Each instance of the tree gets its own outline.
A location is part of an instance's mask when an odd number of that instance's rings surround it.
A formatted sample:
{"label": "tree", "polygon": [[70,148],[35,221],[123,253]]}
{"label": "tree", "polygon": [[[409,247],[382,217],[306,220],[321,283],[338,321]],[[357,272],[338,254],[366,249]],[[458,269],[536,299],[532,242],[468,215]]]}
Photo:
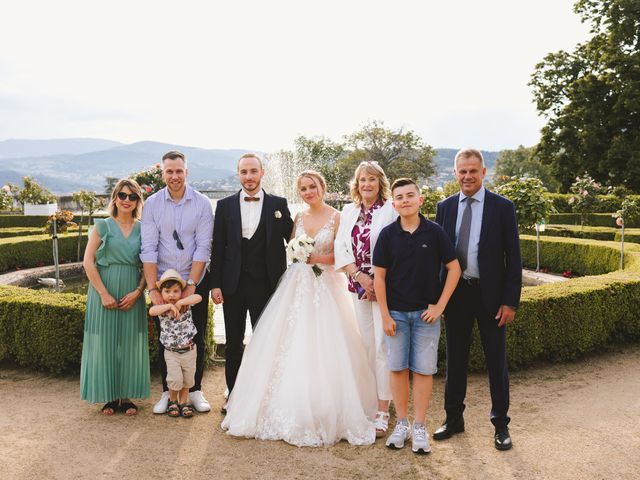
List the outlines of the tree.
{"label": "tree", "polygon": [[105,177],[105,194],[110,195],[114,189],[119,179],[118,177],[112,177],[109,176]]}
{"label": "tree", "polygon": [[23,188],[17,191],[16,199],[22,206],[26,203],[33,204],[44,204],[56,202],[56,197],[50,191],[38,184],[32,177],[26,176],[23,179]]}
{"label": "tree", "polygon": [[620,269],[624,269],[624,243],[625,223],[633,221],[640,217],[640,205],[638,201],[633,199],[625,199],[622,204],[620,210],[613,214],[613,216],[616,220],[616,224],[621,227],[621,239],[620,262]]}
{"label": "tree", "polygon": [[598,182],[611,185],[624,185],[640,193],[640,3],[636,0],[578,0],[573,9],[581,18],[583,23],[590,23],[592,37],[584,43],[577,45],[573,52],[560,51],[548,54],[536,67],[530,81],[539,113],[548,119],[547,125],[543,127],[541,140],[535,151],[543,161],[550,164],[564,191],[568,189],[577,172],[588,170]]}
{"label": "tree", "polygon": [[496,186],[509,181],[511,177],[532,177],[539,178],[545,187],[550,191],[557,191],[560,185],[553,175],[550,166],[542,162],[536,153],[536,147],[525,147],[521,145],[516,150],[502,150],[496,160],[493,182]]}
{"label": "tree", "polygon": [[433,159],[436,154],[435,149],[424,143],[418,134],[410,130],[406,131],[402,128],[395,130],[386,128],[382,121],[374,121],[367,124],[360,130],[346,137],[346,146],[352,149],[342,161],[342,165],[348,168],[357,166],[360,161],[364,160],[375,161],[380,165],[391,180],[402,177],[409,177],[420,183],[424,182],[435,173]]}
{"label": "tree", "polygon": [[441,187],[435,189],[430,187],[427,185],[423,185],[421,189],[421,194],[424,200],[422,205],[420,209],[420,213],[421,213],[426,217],[430,215],[435,216],[437,204],[446,198]]}
{"label": "tree", "polygon": [[13,201],[14,201],[10,185],[4,185],[0,191],[0,210],[11,210],[13,206]]}
{"label": "tree", "polygon": [[162,169],[160,164],[157,163],[145,170],[131,174],[128,178],[135,180],[140,185],[144,199],[148,198],[151,195],[164,188],[165,184],[162,178]]}
{"label": "tree", "polygon": [[540,270],[540,259],[539,224],[544,222],[554,210],[553,201],[546,196],[547,190],[540,179],[528,177],[511,177],[508,181],[497,188],[496,192],[511,200],[515,205],[517,216],[519,229],[526,231],[535,228],[536,232],[536,258],[537,260],[536,271]]}
{"label": "tree", "polygon": [[81,217],[78,225],[79,229],[78,233],[77,254],[77,261],[80,261],[82,231],[82,227],[85,210],[88,214],[88,218],[87,227],[91,225],[92,216],[95,211],[103,206],[101,199],[97,197],[96,193],[82,189],[72,194],[72,198],[78,205],[81,211]]}
{"label": "tree", "polygon": [[581,218],[581,226],[587,224],[589,214],[595,210],[595,206],[601,201],[598,196],[603,190],[600,184],[595,181],[586,171],[582,177],[576,177],[574,182],[569,189],[573,195],[569,197],[568,201],[573,211],[580,214]]}
{"label": "tree", "polygon": [[323,175],[327,183],[327,192],[345,193],[348,188],[348,183],[353,172],[347,173],[344,169],[338,168],[339,161],[345,154],[345,145],[333,141],[325,137],[315,137],[311,138],[303,136],[299,136],[294,140],[296,160],[301,164],[316,170]]}

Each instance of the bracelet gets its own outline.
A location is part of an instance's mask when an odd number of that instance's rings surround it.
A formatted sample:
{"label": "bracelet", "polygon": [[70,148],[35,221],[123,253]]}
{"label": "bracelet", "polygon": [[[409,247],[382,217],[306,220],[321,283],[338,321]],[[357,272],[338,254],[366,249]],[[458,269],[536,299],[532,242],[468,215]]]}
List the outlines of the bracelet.
{"label": "bracelet", "polygon": [[150,294],[152,291],[159,291],[158,288],[154,287],[148,290]]}
{"label": "bracelet", "polygon": [[142,287],[138,286],[134,289],[141,292],[142,293],[144,289]]}

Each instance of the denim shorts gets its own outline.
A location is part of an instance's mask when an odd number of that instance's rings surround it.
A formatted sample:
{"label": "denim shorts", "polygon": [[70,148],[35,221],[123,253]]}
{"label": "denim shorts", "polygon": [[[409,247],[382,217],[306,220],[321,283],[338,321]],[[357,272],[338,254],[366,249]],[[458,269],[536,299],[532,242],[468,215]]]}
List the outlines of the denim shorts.
{"label": "denim shorts", "polygon": [[416,373],[424,375],[434,375],[437,371],[437,358],[440,333],[440,318],[432,323],[428,323],[421,319],[420,315],[424,310],[409,312],[393,311],[389,312],[396,324],[396,336],[385,335],[389,371],[400,371],[408,369]]}

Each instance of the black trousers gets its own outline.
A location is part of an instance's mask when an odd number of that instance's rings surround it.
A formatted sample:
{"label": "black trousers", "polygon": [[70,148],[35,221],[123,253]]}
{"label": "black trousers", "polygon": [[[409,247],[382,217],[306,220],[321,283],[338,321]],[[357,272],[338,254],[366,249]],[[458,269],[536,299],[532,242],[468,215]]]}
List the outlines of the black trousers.
{"label": "black trousers", "polygon": [[[195,379],[195,383],[190,392],[201,390],[201,386],[205,360],[205,342],[208,316],[209,294],[210,289],[209,285],[208,272],[196,288],[196,294],[202,295],[202,302],[192,306],[192,316],[197,332],[193,340],[197,347],[197,353]],[[163,391],[168,391],[166,379],[167,373],[167,368],[164,356],[164,347],[158,340],[158,347],[159,363],[161,371]],[[154,317],[155,326],[158,332],[160,331],[159,321],[158,317]]]}
{"label": "black trousers", "polygon": [[244,352],[244,341],[247,311],[249,312],[252,328],[255,329],[260,316],[273,292],[267,277],[254,278],[242,272],[237,290],[232,294],[224,294],[224,300],[223,307],[226,339],[225,352],[225,376],[227,386],[230,392],[233,390]]}
{"label": "black trousers", "polygon": [[510,420],[507,414],[509,407],[509,381],[506,354],[506,327],[498,327],[498,321],[487,312],[483,304],[479,285],[469,285],[461,280],[450,300],[445,313],[447,371],[445,391],[445,408],[448,421],[453,422],[462,417],[467,386],[467,373],[472,330],[474,321],[477,321],[489,377],[492,406],[490,417],[495,427],[506,426]]}

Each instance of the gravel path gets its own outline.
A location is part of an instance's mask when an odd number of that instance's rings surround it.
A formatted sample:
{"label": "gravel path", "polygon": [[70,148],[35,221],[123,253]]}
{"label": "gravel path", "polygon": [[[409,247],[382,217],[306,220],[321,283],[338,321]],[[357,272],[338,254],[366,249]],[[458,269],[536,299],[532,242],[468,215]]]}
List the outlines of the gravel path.
{"label": "gravel path", "polygon": [[[219,408],[222,403],[223,371],[221,367],[210,368],[205,375],[205,391],[215,410],[190,421],[152,415],[151,400],[140,401],[141,413],[133,419],[120,415],[110,418],[101,415],[98,408],[78,401],[78,381],[76,377],[54,378],[4,366],[0,371],[0,389],[4,403],[0,417],[0,477],[6,479],[109,479],[113,478],[262,479],[310,478],[319,479],[404,479],[427,478],[476,479],[637,479],[640,467],[640,346],[629,346],[612,353],[586,358],[578,363],[544,366],[512,374],[511,431],[515,447],[509,452],[499,452],[493,448],[493,430],[487,418],[489,403],[487,380],[482,374],[470,377],[465,433],[446,441],[433,444],[433,452],[427,456],[414,456],[408,447],[401,451],[388,451],[381,440],[371,447],[354,447],[343,442],[330,448],[296,448],[283,443],[230,438],[221,431]],[[435,381],[433,404],[429,411],[428,429],[432,432],[442,419],[443,376],[438,376]],[[154,400],[160,393],[155,381],[152,390]]]}

